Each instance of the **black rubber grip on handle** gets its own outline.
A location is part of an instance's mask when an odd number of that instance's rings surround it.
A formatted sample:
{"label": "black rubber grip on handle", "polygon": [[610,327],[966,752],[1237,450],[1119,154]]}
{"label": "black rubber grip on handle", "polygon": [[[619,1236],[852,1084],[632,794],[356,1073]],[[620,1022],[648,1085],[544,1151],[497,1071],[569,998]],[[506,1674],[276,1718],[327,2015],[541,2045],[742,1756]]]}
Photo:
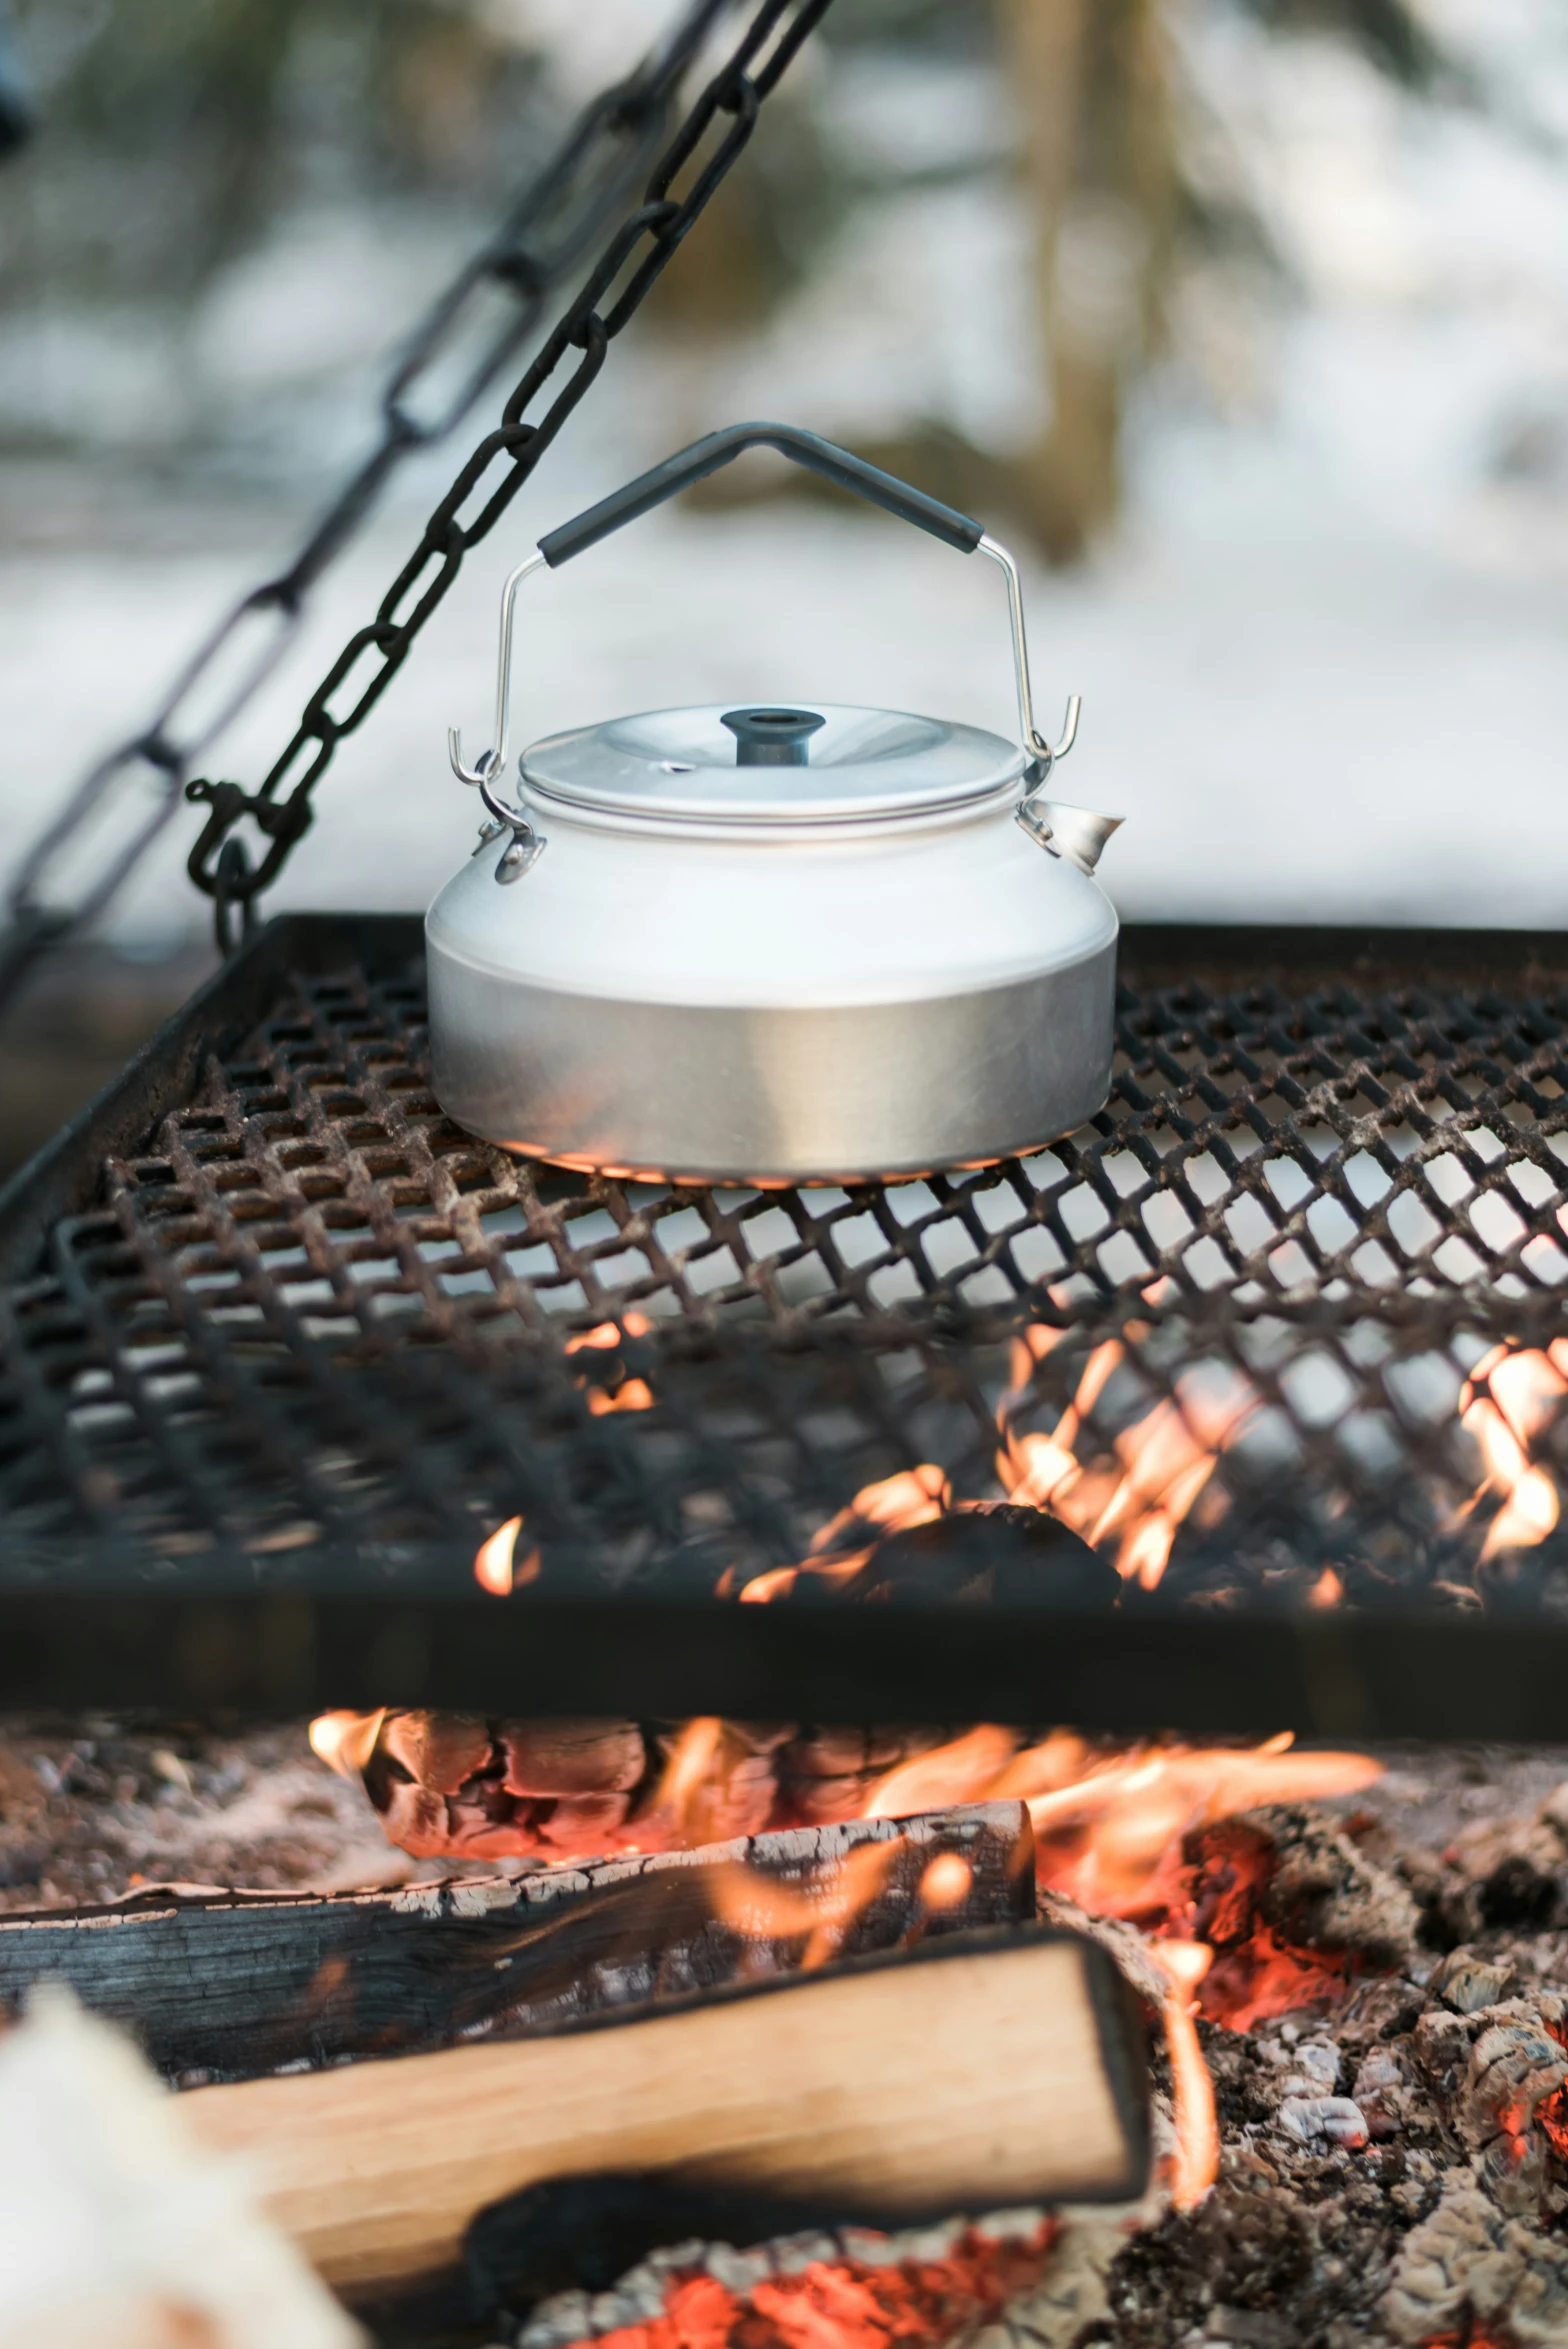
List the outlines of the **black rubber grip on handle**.
{"label": "black rubber grip on handle", "polygon": [[723,428],[688,446],[541,539],[538,548],[553,569],[753,447],[768,447],[967,554],[975,550],[984,532],[980,523],[823,438],[797,427],[773,422],[751,422]]}

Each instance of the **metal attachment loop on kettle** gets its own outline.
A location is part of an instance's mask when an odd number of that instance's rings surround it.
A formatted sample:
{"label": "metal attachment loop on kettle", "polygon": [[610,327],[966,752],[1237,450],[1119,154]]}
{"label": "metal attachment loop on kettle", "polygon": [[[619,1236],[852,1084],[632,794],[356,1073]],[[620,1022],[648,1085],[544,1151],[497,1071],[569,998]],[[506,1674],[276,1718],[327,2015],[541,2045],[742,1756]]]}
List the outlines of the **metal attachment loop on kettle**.
{"label": "metal attachment loop on kettle", "polygon": [[1026,807],[1053,767],[1074,746],[1081,704],[1078,695],[1069,697],[1061,737],[1053,746],[1040,734],[1035,723],[1020,579],[1015,558],[974,520],[819,436],[787,424],[760,422],[729,426],[690,445],[541,539],[536,549],[507,576],[501,596],[493,743],[471,768],[463,761],[459,728],[448,730],[449,758],[459,779],[480,790],[492,814],[532,840],[525,816],[496,799],[492,788],[505,766],[509,751],[513,626],[517,591],[524,579],[544,565],[554,568],[749,449],[764,445],[967,553],[982,551],[1002,569],[1007,585],[1021,736],[1035,767]]}

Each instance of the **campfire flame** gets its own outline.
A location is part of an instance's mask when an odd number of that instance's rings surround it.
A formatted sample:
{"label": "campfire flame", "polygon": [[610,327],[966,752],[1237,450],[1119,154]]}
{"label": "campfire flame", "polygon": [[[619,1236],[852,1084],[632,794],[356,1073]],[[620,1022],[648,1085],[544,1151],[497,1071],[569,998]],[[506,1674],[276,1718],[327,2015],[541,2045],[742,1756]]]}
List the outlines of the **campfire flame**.
{"label": "campfire flame", "polygon": [[[645,1336],[653,1326],[647,1316],[629,1309],[618,1322],[607,1322],[568,1338],[565,1347],[566,1354],[599,1353],[613,1360],[627,1338]],[[640,1377],[624,1377],[614,1384],[591,1382],[585,1375],[584,1384],[589,1413],[598,1416],[619,1412],[641,1412],[653,1408],[655,1399],[647,1382]]]}
{"label": "campfire flame", "polygon": [[[1186,1859],[1186,1839],[1259,1805],[1343,1796],[1372,1784],[1381,1765],[1353,1752],[1294,1752],[1286,1735],[1249,1749],[1146,1743],[1114,1750],[1061,1730],[1024,1747],[1009,1728],[984,1722],[851,1788],[835,1816],[886,1819],[999,1798],[1023,1801],[1034,1825],[1039,1883],[1094,1914],[1141,1928],[1168,1984],[1160,2003],[1170,2053],[1177,2150],[1169,2186],[1177,2209],[1191,2209],[1213,2182],[1219,2157],[1214,2097],[1198,2034],[1198,2018],[1243,2026],[1333,1992],[1344,1970],[1336,1961],[1275,1946],[1261,1923],[1242,1952],[1199,1913],[1198,1871]],[[1049,1434],[1018,1426],[1037,1367],[1066,1334],[1040,1325],[1014,1341],[1010,1387],[997,1406],[995,1469],[1011,1501],[1050,1513],[1111,1559],[1124,1580],[1150,1591],[1162,1581],[1178,1534],[1203,1499],[1225,1454],[1262,1406],[1242,1376],[1213,1363],[1194,1367],[1086,1460],[1080,1458],[1092,1417],[1141,1334],[1137,1324],[1090,1352],[1069,1404]],[[1484,1555],[1541,1541],[1558,1522],[1557,1487],[1530,1450],[1568,1392],[1568,1339],[1541,1353],[1499,1346],[1477,1364],[1460,1397],[1460,1421],[1480,1446],[1487,1474],[1477,1497],[1500,1495]],[[718,1873],[715,1915],[748,1940],[801,1941],[801,1966],[827,1963],[885,1884],[902,1838],[854,1848],[826,1880],[800,1887],[737,1865]],[[750,1604],[783,1599],[807,1576],[841,1587],[860,1574],[884,1537],[978,1505],[955,1497],[946,1471],[928,1461],[867,1485],[817,1532],[800,1562],[751,1577],[737,1595]],[[639,1796],[611,1848],[647,1850],[712,1842],[722,1831],[730,1782],[758,1753],[719,1717],[699,1717],[678,1729],[652,1792]],[[592,1412],[644,1412],[655,1400],[646,1380],[625,1375],[617,1352],[650,1324],[633,1313],[570,1338]],[[482,1589],[502,1596],[538,1575],[541,1559],[514,1515],[480,1543],[473,1570]],[[373,1755],[385,1714],[330,1713],[312,1725],[311,1744],[332,1768],[353,1776]],[[951,1852],[931,1861],[920,1882],[919,1918],[961,1906],[970,1885],[969,1863]],[[1324,1566],[1306,1594],[1313,1608],[1340,1606],[1346,1590],[1339,1570]]]}
{"label": "campfire flame", "polygon": [[[1262,1927],[1254,1934],[1253,1964],[1229,1952],[1222,1979],[1214,1973],[1216,1950],[1193,1932],[1196,1904],[1183,1846],[1188,1835],[1260,1805],[1332,1797],[1360,1791],[1381,1776],[1382,1764],[1350,1752],[1295,1753],[1289,1732],[1249,1749],[1166,1746],[1096,1754],[1075,1734],[1061,1732],[1020,1751],[1013,1732],[984,1723],[874,1781],[861,1802],[860,1816],[886,1818],[1009,1796],[1025,1801],[1035,1827],[1038,1881],[1093,1914],[1135,1923],[1150,1937],[1150,1952],[1170,1981],[1161,2013],[1170,2054],[1176,2147],[1169,2188],[1177,2209],[1195,2207],[1218,2175],[1219,2141],[1213,2089],[1196,2028],[1198,2016],[1242,2027],[1323,1995],[1341,1982],[1343,1966],[1278,1947]],[[715,1898],[716,1913],[731,1929],[756,1940],[809,1936],[802,1964],[813,1967],[837,1952],[849,1926],[881,1889],[896,1845],[886,1844],[853,1851],[825,1887],[797,1888],[739,1865],[725,1871]],[[950,1853],[930,1863],[920,1889],[925,1914],[961,1902],[970,1880],[966,1862]]]}
{"label": "campfire flame", "polygon": [[309,1725],[308,1738],[314,1752],[333,1771],[346,1778],[356,1778],[370,1760],[388,1709],[383,1707],[373,1712],[363,1713],[347,1710],[331,1711],[316,1718]]}
{"label": "campfire flame", "polygon": [[973,1880],[973,1871],[968,1861],[957,1853],[945,1853],[932,1860],[923,1873],[919,1887],[919,1901],[926,1912],[936,1914],[960,1906],[967,1896]]}
{"label": "campfire flame", "polygon": [[523,1520],[519,1515],[504,1522],[480,1545],[474,1560],[474,1576],[479,1585],[492,1595],[503,1597],[536,1579],[540,1570],[540,1554],[536,1547],[528,1551],[520,1562],[516,1557],[516,1547],[523,1528]]}
{"label": "campfire flame", "polygon": [[679,1835],[692,1826],[698,1802],[710,1781],[713,1765],[723,1743],[724,1725],[718,1717],[697,1717],[685,1724],[670,1755],[653,1806],[655,1813],[671,1822]]}
{"label": "campfire flame", "polygon": [[[808,1886],[792,1885],[738,1862],[717,1872],[712,1905],[719,1920],[749,1940],[787,1940],[807,1936],[799,1969],[813,1971],[837,1955],[849,1930],[881,1892],[904,1842],[900,1837],[853,1848],[822,1878]],[[947,1896],[948,1905],[962,1898],[968,1882],[968,1866],[956,1855],[949,1855],[964,1872],[964,1884]]]}
{"label": "campfire flame", "polygon": [[862,1816],[874,1818],[907,1817],[919,1812],[985,1799],[1016,1751],[1016,1736],[996,1725],[982,1724],[953,1742],[901,1765],[874,1785],[862,1808]]}
{"label": "campfire flame", "polygon": [[[789,1595],[804,1573],[841,1585],[852,1579],[868,1562],[876,1536],[935,1521],[952,1509],[953,1497],[947,1474],[934,1464],[926,1463],[863,1487],[848,1508],[837,1513],[812,1539],[807,1559],[799,1566],[769,1570],[747,1582],[738,1594],[742,1602],[763,1603]],[[855,1545],[846,1551],[842,1546],[847,1538]]]}
{"label": "campfire flame", "polygon": [[[1205,1498],[1208,1521],[1227,1506],[1227,1495],[1212,1483],[1221,1461],[1262,1409],[1262,1399],[1245,1376],[1220,1360],[1204,1361],[1177,1374],[1171,1394],[1159,1397],[1084,1460],[1093,1414],[1148,1327],[1131,1321],[1123,1334],[1091,1349],[1070,1401],[1049,1433],[1017,1426],[1038,1366],[1070,1333],[1044,1324],[1031,1325],[1011,1342],[1010,1384],[996,1407],[995,1478],[1011,1503],[1053,1516],[1110,1559],[1123,1580],[1149,1592],[1161,1585],[1179,1533]],[[1481,1449],[1485,1474],[1462,1514],[1469,1515],[1492,1494],[1501,1499],[1484,1537],[1480,1560],[1543,1542],[1562,1514],[1556,1483],[1529,1450],[1568,1395],[1568,1338],[1540,1350],[1501,1343],[1479,1362],[1462,1386],[1457,1416]],[[860,1576],[882,1537],[988,1504],[956,1497],[945,1469],[926,1461],[865,1486],[817,1531],[800,1563],[766,1569],[739,1585],[733,1565],[720,1574],[715,1595],[754,1604],[788,1598],[807,1576],[840,1590]],[[646,1378],[625,1374],[617,1359],[626,1339],[650,1332],[649,1317],[633,1310],[566,1339],[567,1354],[602,1358],[580,1374],[589,1410],[595,1414],[647,1412],[657,1400]],[[480,1546],[473,1570],[483,1589],[504,1596],[541,1570],[537,1548],[515,1563],[522,1519],[501,1524]],[[1346,1588],[1338,1568],[1325,1566],[1306,1592],[1306,1605],[1321,1610],[1342,1604]]]}
{"label": "campfire flame", "polygon": [[[1036,1365],[1066,1333],[1036,1324],[1012,1343],[1011,1384],[997,1407],[996,1477],[1012,1504],[1044,1510],[1111,1557],[1123,1579],[1153,1591],[1164,1575],[1177,1534],[1208,1487],[1223,1453],[1260,1408],[1260,1399],[1245,1380],[1219,1363],[1201,1365],[1177,1377],[1174,1395],[1157,1401],[1113,1439],[1117,1466],[1086,1466],[1077,1453],[1087,1422],[1113,1374],[1128,1360],[1128,1341],[1140,1335],[1140,1325],[1130,1325],[1127,1339],[1109,1339],[1091,1351],[1071,1402],[1050,1435],[1014,1427]],[[747,1603],[765,1603],[788,1597],[807,1574],[843,1586],[862,1571],[878,1538],[978,1505],[955,1497],[945,1470],[928,1461],[864,1488],[815,1535],[801,1564],[767,1570],[747,1581],[737,1595]],[[718,1595],[730,1595],[732,1571],[722,1576]]]}
{"label": "campfire flame", "polygon": [[1186,1835],[1243,1811],[1273,1803],[1331,1798],[1362,1790],[1383,1775],[1381,1763],[1351,1752],[1293,1753],[1288,1732],[1253,1749],[1168,1747],[1139,1749],[1116,1759],[1094,1762],[1072,1783],[1027,1799],[1037,1834],[1041,1882],[1095,1912],[1159,1929],[1181,1911],[1181,1846]]}
{"label": "campfire flame", "polygon": [[1171,2065],[1173,2112],[1176,2146],[1169,2182],[1172,2203],[1179,2212],[1195,2208],[1216,2181],[1220,2160],[1220,2139],[1212,2079],[1197,2035],[1194,1993],[1212,1964],[1213,1952],[1206,1944],[1170,1939],[1156,1944],[1154,1953],[1170,1980],[1163,2017]]}
{"label": "campfire flame", "polygon": [[[1203,1494],[1223,1453],[1258,1409],[1260,1399],[1240,1375],[1217,1364],[1179,1375],[1174,1396],[1160,1400],[1113,1440],[1122,1472],[1084,1467],[1076,1451],[1087,1421],[1111,1377],[1128,1359],[1125,1339],[1107,1340],[1091,1352],[1072,1399],[1052,1434],[1015,1430],[1011,1423],[1028,1390],[1034,1367],[1064,1334],[1038,1325],[1013,1343],[1012,1384],[998,1409],[997,1476],[1013,1503],[1045,1509],[1097,1548],[1112,1549],[1118,1573],[1149,1591],[1159,1586],[1178,1532]],[[1143,1334],[1134,1324],[1127,1337]]]}
{"label": "campfire flame", "polygon": [[1492,1492],[1502,1495],[1501,1505],[1488,1527],[1481,1554],[1483,1563],[1505,1550],[1537,1546],[1556,1528],[1560,1513],[1559,1496],[1550,1472],[1530,1460],[1529,1444],[1550,1422],[1568,1389],[1568,1341],[1555,1340],[1547,1351],[1497,1345],[1478,1363],[1460,1393],[1460,1421],[1480,1446],[1487,1473],[1468,1507],[1472,1509]]}

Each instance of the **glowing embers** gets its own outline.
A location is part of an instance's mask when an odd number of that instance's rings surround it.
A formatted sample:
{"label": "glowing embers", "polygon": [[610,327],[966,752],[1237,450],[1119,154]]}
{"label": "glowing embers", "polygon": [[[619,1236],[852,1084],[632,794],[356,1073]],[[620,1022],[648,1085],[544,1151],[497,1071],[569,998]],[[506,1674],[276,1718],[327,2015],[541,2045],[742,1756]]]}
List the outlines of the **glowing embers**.
{"label": "glowing embers", "polygon": [[[979,2337],[1014,2300],[1040,2282],[1059,2230],[1055,2218],[1019,2212],[1016,2235],[1002,2217],[901,2238],[844,2229],[845,2255],[811,2259],[792,2272],[746,2274],[749,2263],[731,2252],[727,2265],[732,2281],[678,2267],[666,2268],[660,2312],[645,2321],[588,2337],[594,2349],[926,2349],[926,2345]],[[864,2257],[850,2256],[849,2244],[863,2243]]]}

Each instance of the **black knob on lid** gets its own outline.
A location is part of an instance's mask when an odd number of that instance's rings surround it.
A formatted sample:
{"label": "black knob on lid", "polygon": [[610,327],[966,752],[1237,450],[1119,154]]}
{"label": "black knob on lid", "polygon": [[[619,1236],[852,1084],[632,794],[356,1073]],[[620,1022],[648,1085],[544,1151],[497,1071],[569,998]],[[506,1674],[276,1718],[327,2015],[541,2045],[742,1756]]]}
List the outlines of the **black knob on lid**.
{"label": "black knob on lid", "polygon": [[736,766],[805,766],[808,762],[808,739],[826,723],[821,714],[797,709],[763,707],[734,710],[723,714],[721,722],[737,740]]}

